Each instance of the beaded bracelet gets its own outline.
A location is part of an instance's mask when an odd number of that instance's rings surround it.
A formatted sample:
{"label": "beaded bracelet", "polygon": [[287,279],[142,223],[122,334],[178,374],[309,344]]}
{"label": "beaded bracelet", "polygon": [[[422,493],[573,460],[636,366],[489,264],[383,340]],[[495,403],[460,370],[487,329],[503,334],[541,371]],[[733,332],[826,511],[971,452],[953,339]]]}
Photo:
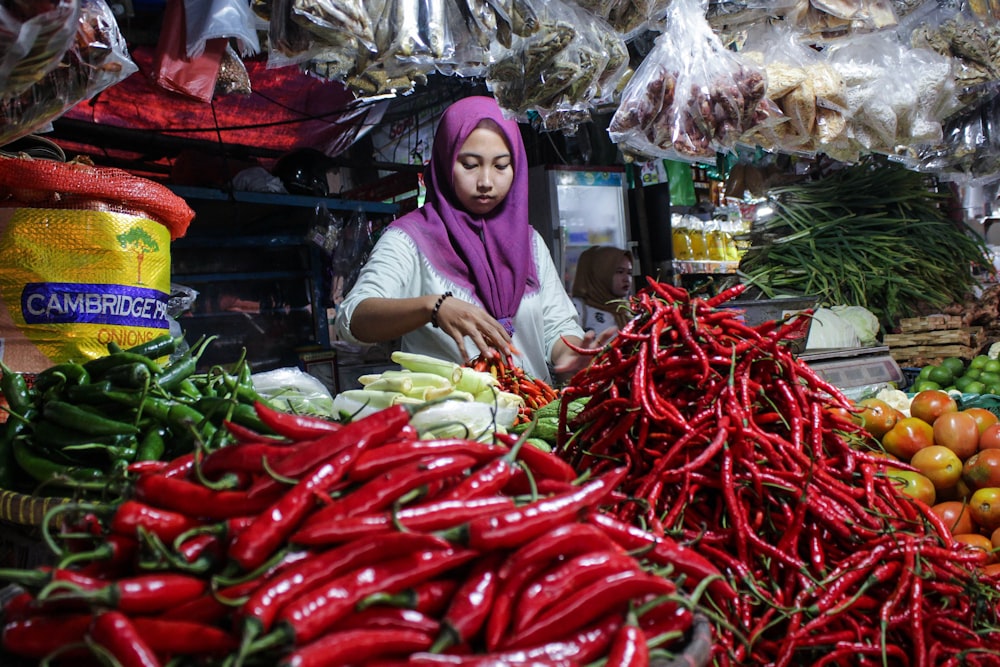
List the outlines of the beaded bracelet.
{"label": "beaded bracelet", "polygon": [[440,328],[437,320],[439,311],[446,298],[453,296],[452,292],[448,291],[440,295],[434,306],[430,318],[431,325],[435,328]]}

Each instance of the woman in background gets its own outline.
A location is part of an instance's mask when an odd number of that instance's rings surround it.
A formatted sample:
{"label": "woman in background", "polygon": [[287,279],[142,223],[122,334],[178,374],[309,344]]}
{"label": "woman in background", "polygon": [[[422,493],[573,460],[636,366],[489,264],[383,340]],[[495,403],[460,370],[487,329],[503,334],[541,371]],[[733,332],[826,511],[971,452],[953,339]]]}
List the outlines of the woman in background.
{"label": "woman in background", "polygon": [[444,112],[435,134],[431,158],[425,169],[426,204],[392,223],[380,237],[355,284],[339,308],[336,320],[338,334],[347,341],[372,343],[400,338],[402,350],[465,363],[481,354],[510,355],[529,375],[551,383],[553,376],[567,377],[586,366],[591,357],[575,353],[567,343],[588,348],[595,343],[595,335],[584,336],[571,301],[562,285],[544,241],[528,221],[528,165],[518,124],[504,117],[494,98],[475,96],[456,101]]}
{"label": "woman in background", "polygon": [[631,319],[632,313],[628,310],[627,297],[631,295],[632,285],[633,258],[630,252],[613,246],[592,246],[582,253],[578,261],[572,289],[572,297],[584,330],[606,335],[618,330]]}

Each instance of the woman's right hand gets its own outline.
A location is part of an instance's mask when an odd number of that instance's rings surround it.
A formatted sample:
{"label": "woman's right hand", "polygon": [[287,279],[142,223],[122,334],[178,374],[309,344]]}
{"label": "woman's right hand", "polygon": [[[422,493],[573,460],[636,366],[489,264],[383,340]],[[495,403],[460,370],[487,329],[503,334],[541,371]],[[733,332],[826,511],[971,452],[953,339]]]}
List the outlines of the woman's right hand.
{"label": "woman's right hand", "polygon": [[518,354],[517,350],[513,347],[511,339],[502,325],[482,308],[452,296],[443,300],[440,304],[436,318],[438,327],[455,341],[462,356],[466,354],[464,338],[468,336],[484,358],[498,352],[503,355]]}

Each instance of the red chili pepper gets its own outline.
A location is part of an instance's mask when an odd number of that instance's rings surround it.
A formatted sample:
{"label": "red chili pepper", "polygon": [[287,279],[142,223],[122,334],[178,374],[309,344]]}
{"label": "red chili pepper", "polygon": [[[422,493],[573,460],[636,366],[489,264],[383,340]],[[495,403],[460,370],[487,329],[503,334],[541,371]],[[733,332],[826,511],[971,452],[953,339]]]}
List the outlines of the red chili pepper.
{"label": "red chili pepper", "polygon": [[257,414],[263,423],[279,435],[294,440],[306,440],[321,436],[329,432],[338,431],[343,428],[342,424],[317,417],[300,414],[292,414],[275,409],[257,400],[254,405]]}
{"label": "red chili pepper", "polygon": [[219,448],[207,454],[200,464],[202,474],[211,479],[219,475],[232,472],[244,472],[254,474],[264,473],[266,462],[275,461],[289,453],[291,449],[288,444],[275,444],[268,442],[250,442],[248,443],[238,443]]}
{"label": "red chili pepper", "polygon": [[186,477],[194,469],[195,459],[195,453],[191,452],[177,457],[168,463],[168,465],[160,474],[169,477]]}
{"label": "red chili pepper", "polygon": [[157,536],[165,543],[169,544],[181,534],[202,525],[202,522],[194,518],[180,513],[162,509],[134,500],[126,500],[117,507],[111,520],[109,527],[112,532],[129,537],[138,538],[140,529]]}
{"label": "red chili pepper", "polygon": [[515,632],[520,632],[530,625],[537,617],[562,599],[599,578],[626,571],[640,569],[639,563],[634,559],[617,551],[600,551],[586,553],[568,559],[525,588],[521,594],[513,616]]}
{"label": "red chili pepper", "polygon": [[192,518],[219,520],[259,513],[268,507],[274,499],[273,495],[250,498],[245,491],[216,490],[195,482],[179,478],[172,478],[159,475],[146,475],[136,480],[133,487],[135,499],[165,510],[178,512]]}
{"label": "red chili pepper", "polygon": [[130,618],[119,611],[110,610],[102,612],[97,615],[89,632],[89,637],[98,645],[108,652],[118,666],[125,667],[157,667],[161,664],[155,653],[146,643],[137,631]]}
{"label": "red chili pepper", "polygon": [[252,443],[265,441],[270,442],[291,442],[282,436],[277,436],[260,433],[253,429],[229,420],[224,420],[222,424],[226,431],[235,438],[237,443]]}
{"label": "red chili pepper", "polygon": [[164,620],[178,620],[207,625],[215,625],[225,620],[241,606],[244,599],[256,590],[262,584],[259,579],[254,578],[216,591],[212,590],[190,601],[176,606],[163,612],[159,617]]}
{"label": "red chili pepper", "polygon": [[36,615],[7,622],[2,629],[2,644],[4,651],[10,654],[38,660],[44,659],[58,647],[82,644],[94,617],[89,613],[71,613],[67,614]]}
{"label": "red chili pepper", "polygon": [[236,637],[231,633],[207,623],[201,623],[192,619],[175,619],[160,617],[136,616],[131,619],[136,631],[148,645],[159,654],[170,655],[201,656],[223,656],[232,654],[238,647],[239,643]]}
{"label": "red chili pepper", "polygon": [[450,646],[471,643],[484,626],[489,615],[498,590],[498,569],[504,558],[503,554],[495,553],[480,559],[457,590],[442,620],[443,632],[434,643],[433,652],[440,652]]}
{"label": "red chili pepper", "polygon": [[359,569],[326,583],[295,599],[279,613],[279,619],[297,644],[308,643],[328,631],[338,621],[351,613],[357,603],[369,595],[382,590],[404,589],[459,567],[477,556],[475,551],[447,549],[415,552],[392,560]]}
{"label": "red chili pepper", "polygon": [[427,616],[438,616],[445,611],[459,585],[457,580],[448,578],[426,581],[397,593],[380,592],[368,596],[357,605],[360,610],[373,606],[389,606],[417,611]]}
{"label": "red chili pepper", "polygon": [[539,500],[507,513],[474,519],[463,526],[460,531],[462,540],[471,547],[480,550],[490,550],[502,548],[514,548],[558,525],[574,518],[576,514],[587,508],[594,508],[613,491],[626,475],[628,468],[618,468],[569,493]]}
{"label": "red chili pepper", "polygon": [[440,631],[441,623],[427,614],[414,609],[378,606],[364,609],[350,615],[338,624],[338,628],[343,630],[362,629],[380,629],[411,630],[420,632],[434,637]]}
{"label": "red chili pepper", "polygon": [[643,556],[659,565],[671,565],[697,583],[711,577],[708,587],[710,592],[718,597],[720,601],[730,601],[735,599],[737,594],[715,565],[696,550],[684,546],[664,535],[655,535],[637,527],[626,524],[605,513],[592,512],[587,515],[587,520],[600,528],[617,543],[630,552],[644,550]]}
{"label": "red chili pepper", "polygon": [[348,492],[325,507],[314,513],[303,525],[303,529],[313,526],[335,521],[358,514],[383,510],[405,494],[418,490],[422,486],[430,484],[437,480],[449,478],[476,464],[476,458],[460,455],[441,455],[430,459],[413,461],[402,464],[383,473],[379,476]]}
{"label": "red chili pepper", "polygon": [[364,566],[378,563],[408,551],[426,551],[433,548],[448,549],[449,543],[437,537],[415,533],[392,533],[363,538],[336,548],[314,554],[297,565],[278,572],[253,591],[239,612],[243,618],[243,636],[251,637],[270,630],[276,615],[298,596],[334,578]]}
{"label": "red chili pepper", "polygon": [[425,504],[406,507],[399,510],[344,518],[328,522],[310,522],[291,535],[289,539],[292,543],[313,546],[337,543],[377,534],[389,534],[398,529],[420,532],[444,531],[475,518],[497,514],[515,508],[514,501],[504,495],[464,500],[433,500]]}
{"label": "red chili pepper", "polygon": [[645,633],[632,619],[618,630],[607,659],[606,667],[648,667],[650,661],[649,650]]}
{"label": "red chili pepper", "polygon": [[127,467],[127,472],[134,475],[157,474],[161,474],[170,466],[168,461],[150,459],[148,460],[137,461],[130,463]]}
{"label": "red chili pepper", "polygon": [[[317,494],[329,492],[335,485],[344,480],[351,465],[360,453],[370,444],[369,440],[359,439],[356,443],[344,450],[334,459],[316,466],[307,476],[286,492],[257,518],[253,524],[233,539],[229,548],[229,555],[232,560],[246,570],[252,570],[262,565],[297,528],[314,506]],[[346,428],[336,433],[346,432]]]}
{"label": "red chili pepper", "polygon": [[50,593],[46,599],[79,600],[118,610],[126,614],[156,614],[197,598],[208,590],[208,581],[201,577],[165,572],[131,576],[109,582],[76,577],[71,581],[60,581],[55,585],[47,588]]}
{"label": "red chili pepper", "polygon": [[474,458],[478,464],[506,454],[509,450],[502,446],[464,439],[456,439],[403,440],[390,442],[375,448],[369,449],[360,456],[352,468],[350,475],[353,481],[367,481],[401,465],[422,459],[436,458],[442,456],[464,455]]}
{"label": "red chili pepper", "polygon": [[293,651],[278,664],[284,667],[324,667],[332,665],[366,664],[375,659],[390,656],[404,656],[414,652],[426,650],[434,639],[427,633],[412,629],[361,628],[328,633],[314,641]]}
{"label": "red chili pepper", "polygon": [[[529,444],[522,447],[519,453],[519,460],[530,469],[533,475],[539,479],[553,479],[570,482],[576,479],[578,475],[575,468],[555,454],[545,452]],[[497,437],[513,448],[518,438],[512,434],[499,435]]]}
{"label": "red chili pepper", "polygon": [[668,595],[676,593],[676,586],[672,581],[637,570],[609,575],[593,582],[563,601],[560,605],[545,612],[529,627],[509,637],[504,643],[505,648],[519,648],[539,645],[564,637],[566,632],[575,630],[632,600],[652,595]]}
{"label": "red chili pepper", "polygon": [[[312,440],[303,441],[292,446],[288,454],[268,465],[275,475],[284,478],[295,478],[315,468],[321,463],[332,460],[345,450],[362,451],[371,446],[380,445],[399,433],[402,428],[408,424],[414,406],[397,405],[381,410],[349,423],[339,430]],[[282,486],[281,482],[267,477],[254,484],[249,491],[249,495],[265,494],[273,488]],[[355,461],[358,456],[353,456],[351,462]]]}

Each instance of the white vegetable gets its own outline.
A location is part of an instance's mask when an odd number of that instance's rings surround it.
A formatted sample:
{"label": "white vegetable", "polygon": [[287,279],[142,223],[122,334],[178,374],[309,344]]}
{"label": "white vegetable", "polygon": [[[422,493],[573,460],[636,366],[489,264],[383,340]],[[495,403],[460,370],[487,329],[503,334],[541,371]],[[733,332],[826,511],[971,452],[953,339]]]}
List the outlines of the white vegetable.
{"label": "white vegetable", "polygon": [[860,340],[853,326],[830,309],[824,308],[818,308],[813,313],[806,346],[806,350],[823,349],[853,348],[860,346]]}
{"label": "white vegetable", "polygon": [[902,412],[907,416],[910,416],[910,404],[912,399],[903,391],[897,389],[885,388],[878,391],[875,397],[883,401],[892,407]]}
{"label": "white vegetable", "polygon": [[861,306],[853,306],[840,305],[831,307],[831,310],[853,327],[857,335],[861,345],[869,346],[876,343],[880,327],[877,316],[867,309]]}

